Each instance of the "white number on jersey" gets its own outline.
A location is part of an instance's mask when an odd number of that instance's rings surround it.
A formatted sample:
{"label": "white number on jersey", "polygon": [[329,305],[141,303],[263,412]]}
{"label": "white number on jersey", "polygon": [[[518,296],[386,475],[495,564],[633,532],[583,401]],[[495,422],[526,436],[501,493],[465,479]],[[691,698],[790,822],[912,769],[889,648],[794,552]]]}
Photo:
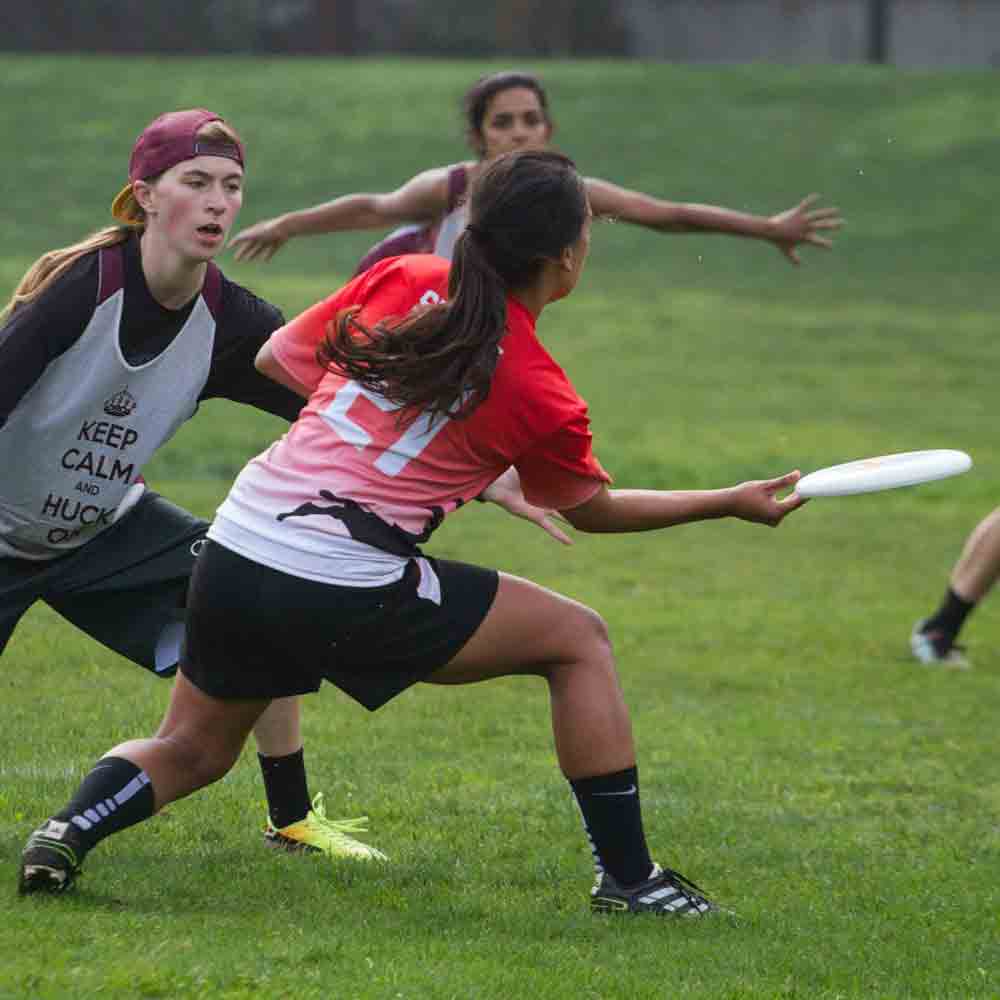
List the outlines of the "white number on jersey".
{"label": "white number on jersey", "polygon": [[[369,390],[354,381],[349,381],[341,388],[320,415],[327,425],[343,440],[361,451],[372,443],[373,436],[358,423],[349,417],[348,412],[360,396],[367,399],[382,412],[389,413],[399,410],[400,406]],[[378,456],[373,465],[390,478],[399,475],[405,467],[425,449],[450,420],[449,416],[439,415],[431,421],[421,414],[414,420],[403,434]]]}
{"label": "white number on jersey", "polygon": [[[355,382],[346,383],[320,415],[327,425],[345,441],[361,451],[372,443],[373,438],[362,426],[348,416],[348,412],[359,397],[364,397],[383,412],[392,413],[401,407]],[[373,465],[390,478],[399,475],[406,466],[424,450],[449,421],[451,417],[439,415],[432,421],[421,415],[414,420],[404,434],[378,456]],[[419,299],[419,305],[426,306],[438,304],[444,301],[440,293],[428,288]],[[455,407],[462,405],[461,400]]]}

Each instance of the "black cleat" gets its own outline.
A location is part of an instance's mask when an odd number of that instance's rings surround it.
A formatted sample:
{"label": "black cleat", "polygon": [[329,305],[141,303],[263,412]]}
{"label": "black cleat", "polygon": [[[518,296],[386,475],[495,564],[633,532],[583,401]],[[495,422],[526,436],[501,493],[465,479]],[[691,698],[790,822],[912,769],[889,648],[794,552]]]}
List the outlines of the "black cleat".
{"label": "black cleat", "polygon": [[928,629],[926,620],[921,620],[914,625],[910,638],[910,648],[915,658],[921,663],[928,666],[939,666],[949,669],[967,670],[972,666],[965,655],[965,648],[955,643],[951,635],[939,629]]}
{"label": "black cleat", "polygon": [[726,912],[701,894],[701,889],[678,872],[655,865],[647,880],[635,886],[621,887],[607,871],[602,873],[591,891],[591,910],[598,913],[651,913],[663,916],[699,917],[712,912]]}
{"label": "black cleat", "polygon": [[50,819],[30,835],[23,851],[18,886],[18,894],[25,895],[40,892],[54,894],[64,892],[70,888],[80,871],[83,853],[77,841],[71,823]]}

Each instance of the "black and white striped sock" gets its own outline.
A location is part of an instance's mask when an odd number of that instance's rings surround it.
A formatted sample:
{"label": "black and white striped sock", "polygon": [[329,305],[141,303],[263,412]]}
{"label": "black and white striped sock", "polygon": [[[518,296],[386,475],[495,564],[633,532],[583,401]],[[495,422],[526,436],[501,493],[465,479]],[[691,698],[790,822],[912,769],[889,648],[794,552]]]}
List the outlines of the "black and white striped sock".
{"label": "black and white striped sock", "polygon": [[75,840],[85,853],[107,836],[147,819],[153,815],[155,804],[153,790],[147,773],[125,758],[105,757],[98,762],[84,779],[69,804],[51,818],[72,824]]}

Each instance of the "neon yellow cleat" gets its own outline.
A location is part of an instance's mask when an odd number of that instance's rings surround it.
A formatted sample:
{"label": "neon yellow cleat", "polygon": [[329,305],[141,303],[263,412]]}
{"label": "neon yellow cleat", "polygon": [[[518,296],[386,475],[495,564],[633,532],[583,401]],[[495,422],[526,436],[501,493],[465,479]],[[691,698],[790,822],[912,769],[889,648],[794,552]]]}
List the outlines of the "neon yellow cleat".
{"label": "neon yellow cleat", "polygon": [[367,816],[354,819],[331,820],[326,817],[322,793],[318,793],[313,799],[312,808],[305,819],[279,829],[273,826],[269,816],[264,833],[265,840],[269,846],[291,852],[300,851],[324,853],[332,858],[352,858],[360,860],[387,861],[387,856],[381,851],[354,838],[351,834],[367,832]]}

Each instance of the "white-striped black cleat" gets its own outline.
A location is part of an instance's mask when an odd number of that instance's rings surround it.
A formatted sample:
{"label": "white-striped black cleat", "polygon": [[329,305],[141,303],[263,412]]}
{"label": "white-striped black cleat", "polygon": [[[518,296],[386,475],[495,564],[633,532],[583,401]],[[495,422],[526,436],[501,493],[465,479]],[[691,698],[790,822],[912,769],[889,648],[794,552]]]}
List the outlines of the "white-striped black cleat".
{"label": "white-striped black cleat", "polygon": [[728,913],[706,898],[699,887],[678,872],[655,865],[648,879],[637,885],[625,887],[619,885],[611,875],[605,872],[600,875],[591,891],[591,908],[594,913],[650,913],[662,916],[699,917],[715,912]]}
{"label": "white-striped black cleat", "polygon": [[71,888],[80,869],[83,853],[74,836],[71,824],[51,818],[30,835],[22,854],[18,885],[19,894],[47,893],[52,894],[62,893]]}

